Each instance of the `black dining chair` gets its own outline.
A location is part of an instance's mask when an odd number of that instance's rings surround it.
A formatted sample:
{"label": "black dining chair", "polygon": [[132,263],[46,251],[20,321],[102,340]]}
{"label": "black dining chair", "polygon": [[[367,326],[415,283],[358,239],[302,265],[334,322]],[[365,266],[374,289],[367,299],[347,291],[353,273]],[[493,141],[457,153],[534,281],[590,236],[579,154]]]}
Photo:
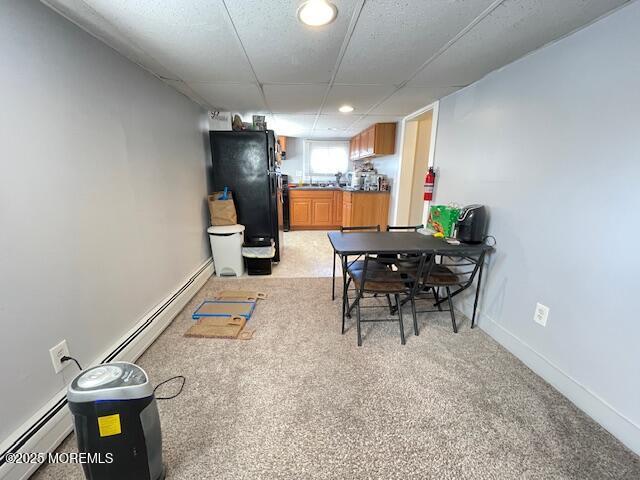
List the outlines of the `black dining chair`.
{"label": "black dining chair", "polygon": [[402,231],[409,232],[413,231],[416,232],[424,226],[421,223],[420,225],[402,226],[387,226],[386,230],[389,232],[398,231]]}
{"label": "black dining chair", "polygon": [[[416,232],[424,226],[422,225],[412,225],[410,226],[387,226],[386,231],[389,232]],[[393,259],[400,258],[404,255],[390,254],[380,254],[377,258],[384,259]]]}
{"label": "black dining chair", "polygon": [[[416,298],[422,298],[419,296],[432,289],[438,310],[422,310],[417,313],[442,311],[441,303],[447,300],[454,333],[458,332],[452,298],[456,295],[472,285],[475,278],[484,261],[485,251],[476,256],[462,255],[441,255],[441,260],[438,264],[435,256],[431,256],[425,263],[422,275],[419,276],[420,284]],[[440,299],[438,293],[440,288],[444,288],[446,292],[446,298]],[[416,328],[415,333],[419,333]]]}
{"label": "black dining chair", "polygon": [[[340,227],[340,233],[351,232],[381,232],[380,225],[373,225],[371,226],[355,226],[351,227],[343,226]],[[336,269],[336,259],[337,255],[334,251],[333,258],[333,263],[332,286],[332,301],[335,300],[335,291]],[[356,262],[359,261],[359,256],[356,260]]]}
{"label": "black dining chair", "polygon": [[[412,264],[402,269],[394,271],[387,268],[381,269],[376,265],[380,264],[375,254],[365,254],[361,269],[354,264],[347,268],[348,279],[343,300],[346,303],[342,320],[342,334],[345,333],[346,318],[351,318],[350,312],[355,308],[356,314],[357,340],[358,347],[362,345],[361,323],[368,322],[396,322],[394,318],[362,319],[361,315],[362,301],[368,298],[373,298],[379,295],[385,295],[391,305],[390,297],[394,296],[402,346],[406,343],[403,320],[401,296],[405,296],[404,301],[410,301],[414,327],[417,330],[417,319],[415,301],[415,296],[421,283],[417,280],[422,277],[426,255],[419,255],[412,258]],[[355,299],[350,303],[348,292],[350,282],[353,282],[355,293]],[[380,306],[374,305],[367,308],[380,308]]]}

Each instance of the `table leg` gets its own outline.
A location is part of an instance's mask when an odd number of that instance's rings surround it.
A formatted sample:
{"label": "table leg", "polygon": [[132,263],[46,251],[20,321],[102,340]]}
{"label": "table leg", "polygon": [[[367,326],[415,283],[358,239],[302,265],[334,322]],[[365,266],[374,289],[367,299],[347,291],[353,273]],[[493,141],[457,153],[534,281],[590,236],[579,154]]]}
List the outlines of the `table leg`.
{"label": "table leg", "polygon": [[484,265],[484,261],[483,261],[480,267],[480,269],[478,273],[478,281],[475,295],[473,311],[472,317],[471,328],[474,328],[475,324],[475,319],[481,284],[482,277]]}

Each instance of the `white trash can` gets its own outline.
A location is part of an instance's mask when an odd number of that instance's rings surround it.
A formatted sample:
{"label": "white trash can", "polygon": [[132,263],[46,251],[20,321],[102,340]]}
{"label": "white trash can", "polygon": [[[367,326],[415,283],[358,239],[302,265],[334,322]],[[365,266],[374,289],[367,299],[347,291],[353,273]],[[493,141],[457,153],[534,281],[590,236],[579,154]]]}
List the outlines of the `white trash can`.
{"label": "white trash can", "polygon": [[239,277],[244,274],[244,262],[242,254],[242,247],[244,240],[244,234],[245,226],[237,224],[236,225],[220,226],[211,226],[207,230],[210,240],[215,269],[217,276],[226,276],[235,275]]}

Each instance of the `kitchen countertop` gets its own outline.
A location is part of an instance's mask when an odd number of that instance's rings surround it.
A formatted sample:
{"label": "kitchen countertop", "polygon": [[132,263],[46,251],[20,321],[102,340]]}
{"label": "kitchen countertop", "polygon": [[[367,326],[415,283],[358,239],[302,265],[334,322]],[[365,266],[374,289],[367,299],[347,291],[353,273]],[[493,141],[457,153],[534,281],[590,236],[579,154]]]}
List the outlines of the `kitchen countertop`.
{"label": "kitchen countertop", "polygon": [[304,191],[340,191],[354,193],[378,193],[387,194],[391,191],[377,191],[355,190],[348,187],[338,187],[334,186],[328,187],[304,186],[300,187],[298,186],[292,187],[290,184],[289,191],[301,190]]}

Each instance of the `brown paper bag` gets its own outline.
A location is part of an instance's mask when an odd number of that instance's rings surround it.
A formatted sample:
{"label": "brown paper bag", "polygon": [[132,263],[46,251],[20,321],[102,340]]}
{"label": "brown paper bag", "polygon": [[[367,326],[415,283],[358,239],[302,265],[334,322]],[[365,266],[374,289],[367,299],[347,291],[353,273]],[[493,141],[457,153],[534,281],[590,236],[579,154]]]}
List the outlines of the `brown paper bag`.
{"label": "brown paper bag", "polygon": [[235,206],[233,200],[232,194],[229,190],[227,200],[219,200],[219,198],[224,192],[215,192],[211,195],[208,196],[208,202],[210,213],[211,225],[214,226],[233,225],[237,224],[237,216]]}

